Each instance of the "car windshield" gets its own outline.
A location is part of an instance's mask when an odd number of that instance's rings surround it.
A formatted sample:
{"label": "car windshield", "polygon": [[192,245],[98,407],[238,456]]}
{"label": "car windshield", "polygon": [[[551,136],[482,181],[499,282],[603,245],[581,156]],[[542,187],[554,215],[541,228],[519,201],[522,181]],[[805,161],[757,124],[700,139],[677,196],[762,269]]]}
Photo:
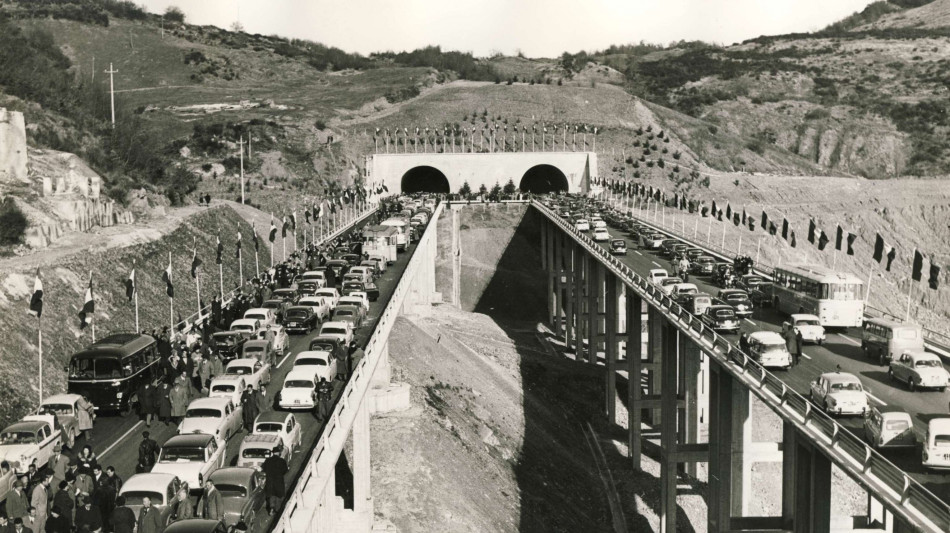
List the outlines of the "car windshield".
{"label": "car windshield", "polygon": [[164,447],[161,449],[159,461],[163,463],[200,461],[202,463],[205,459],[204,455],[205,451],[203,447],[199,447],[173,446],[175,447]]}
{"label": "car windshield", "polygon": [[348,282],[344,283],[344,289],[362,289],[362,284],[358,282]]}
{"label": "car windshield", "polygon": [[[221,418],[222,414],[220,410],[211,408],[195,408],[186,410],[186,418]],[[232,387],[231,387],[233,392],[233,385]]]}
{"label": "car windshield", "polygon": [[247,375],[253,373],[253,367],[246,365],[231,365],[226,370],[226,374],[233,375]]}
{"label": "car windshield", "polygon": [[276,433],[282,431],[283,427],[281,423],[263,422],[258,424],[255,428],[255,432],[262,433]]}
{"label": "car windshield", "polygon": [[164,499],[161,492],[143,491],[123,491],[121,494],[130,505],[140,505],[143,498],[148,497],[153,505],[164,505]]}
{"label": "car windshield", "polygon": [[751,277],[747,277],[745,282],[748,284],[759,284],[763,283],[763,279],[757,276],[749,276]]}
{"label": "car windshield", "polygon": [[943,366],[939,361],[931,359],[922,359],[924,360],[919,360],[915,362],[914,366],[918,368],[939,368]]}
{"label": "car windshield", "polygon": [[247,319],[251,319],[265,321],[266,319],[266,315],[262,314],[254,313],[250,313],[245,315],[246,320]]}
{"label": "car windshield", "polygon": [[304,310],[296,310],[294,311],[289,311],[287,314],[287,318],[292,319],[296,319],[300,320],[308,318],[308,312]]}
{"label": "car windshield", "polygon": [[313,381],[305,380],[287,380],[284,384],[284,388],[306,388],[310,389],[314,387]]}
{"label": "car windshield", "polygon": [[270,309],[279,309],[281,306],[281,302],[269,301],[262,303],[262,307]]}
{"label": "car windshield", "polygon": [[905,420],[887,420],[885,424],[885,429],[893,431],[903,431],[909,428],[909,423]]}
{"label": "car windshield", "polygon": [[74,414],[73,413],[73,406],[70,404],[44,404],[38,409],[38,414],[70,415]]}
{"label": "car windshield", "polygon": [[777,344],[763,345],[761,352],[765,354],[778,353],[782,353],[786,352],[786,347],[784,343],[782,344]]}
{"label": "car windshield", "polygon": [[231,346],[235,344],[237,339],[237,335],[217,335],[212,337],[213,343],[217,346]]}
{"label": "car windshield", "polygon": [[318,358],[302,358],[297,360],[294,364],[294,366],[327,366],[327,362],[325,360]]}
{"label": "car windshield", "polygon": [[319,296],[331,297],[335,296],[333,292],[331,291],[322,291],[322,290],[315,293]]}
{"label": "car windshield", "polygon": [[254,330],[253,326],[249,325],[240,324],[238,325],[233,325],[231,329],[234,331],[246,331],[251,332]]}
{"label": "car windshield", "polygon": [[795,326],[819,326],[820,324],[817,319],[800,319],[795,322]]}
{"label": "car windshield", "polygon": [[216,392],[233,393],[237,387],[232,384],[220,384],[212,386],[212,392]]}
{"label": "car windshield", "polygon": [[245,448],[242,452],[242,457],[246,458],[259,459],[270,457],[271,453],[271,449],[267,448]]}
{"label": "car windshield", "polygon": [[70,362],[70,372],[69,377],[78,379],[117,378],[123,377],[123,373],[121,368],[117,359],[111,358],[73,358]]}
{"label": "car windshield", "polygon": [[309,346],[311,350],[318,350],[323,351],[330,352],[334,349],[334,345],[329,343],[313,343]]}
{"label": "car windshield", "polygon": [[36,435],[32,432],[13,431],[0,434],[0,445],[34,444],[38,442]]}
{"label": "car windshield", "polygon": [[747,294],[742,293],[731,293],[724,295],[726,300],[732,302],[743,302],[748,300]]}
{"label": "car windshield", "polygon": [[699,263],[710,264],[708,263],[712,263],[715,261],[711,258],[707,257],[700,257],[695,260],[695,261]]}
{"label": "car windshield", "polygon": [[857,391],[859,392],[863,390],[861,384],[856,382],[839,382],[831,384],[831,391]]}

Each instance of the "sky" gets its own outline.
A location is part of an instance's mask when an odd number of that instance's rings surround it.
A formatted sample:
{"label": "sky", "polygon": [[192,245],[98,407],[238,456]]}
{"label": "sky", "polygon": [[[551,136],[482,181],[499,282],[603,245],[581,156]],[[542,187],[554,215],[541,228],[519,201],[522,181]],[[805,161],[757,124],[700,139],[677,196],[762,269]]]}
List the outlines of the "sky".
{"label": "sky", "polygon": [[698,40],[730,45],[756,36],[813,31],[863,9],[871,0],[454,0],[144,0],[144,4],[150,12],[161,13],[172,4],[182,9],[188,23],[226,27],[239,20],[246,32],[306,39],[358,53],[410,50],[428,45],[441,45],[444,50],[468,51],[479,57],[498,52],[511,56],[519,50],[529,57],[554,57],[566,52],[601,50],[611,45],[644,42],[664,44],[680,40]]}

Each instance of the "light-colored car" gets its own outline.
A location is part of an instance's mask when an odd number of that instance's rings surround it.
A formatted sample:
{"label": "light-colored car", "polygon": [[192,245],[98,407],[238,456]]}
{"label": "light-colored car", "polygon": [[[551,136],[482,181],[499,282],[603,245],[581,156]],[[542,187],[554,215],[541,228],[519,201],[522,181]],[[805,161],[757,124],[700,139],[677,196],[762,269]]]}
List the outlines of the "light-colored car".
{"label": "light-colored car", "polygon": [[331,305],[332,299],[326,296],[312,296],[301,298],[298,302],[297,306],[307,306],[312,308],[317,318],[321,322],[327,320],[331,313]]}
{"label": "light-colored car", "polygon": [[793,359],[787,348],[785,339],[778,333],[771,331],[760,331],[749,334],[748,339],[750,355],[765,368],[776,368],[789,369],[793,363]]}
{"label": "light-colored car", "polygon": [[950,418],[942,417],[930,419],[927,424],[927,428],[922,441],[922,464],[925,468],[935,470],[946,470],[950,469]]}
{"label": "light-colored car", "polygon": [[695,284],[691,283],[676,283],[671,288],[670,295],[675,298],[678,298],[685,295],[698,294],[699,290]]}
{"label": "light-colored car", "polygon": [[364,266],[354,266],[349,269],[347,275],[359,274],[358,275],[362,276],[361,281],[365,283],[369,283],[373,281],[374,278],[372,270],[368,267]]}
{"label": "light-colored car", "polygon": [[223,506],[223,519],[226,526],[234,526],[238,521],[247,524],[254,524],[258,516],[266,513],[263,488],[264,484],[264,475],[252,468],[236,467],[226,467],[218,470],[211,474],[210,479],[221,494]]}
{"label": "light-colored car", "polygon": [[610,236],[606,228],[595,228],[592,233],[592,237],[594,241],[600,242],[604,242],[610,240]]}
{"label": "light-colored car", "polygon": [[331,356],[330,352],[319,350],[307,350],[299,353],[294,360],[294,368],[306,367],[307,368],[315,368],[318,381],[321,377],[329,381],[333,381],[337,373],[338,361]]}
{"label": "light-colored car", "polygon": [[17,480],[17,476],[11,467],[0,466],[0,504],[6,501],[8,493],[13,490],[13,483]]}
{"label": "light-colored car", "polygon": [[280,437],[287,448],[293,451],[300,447],[302,440],[302,435],[300,425],[293,414],[275,411],[268,411],[260,414],[255,420],[252,433],[257,434],[271,434]]}
{"label": "light-colored car", "polygon": [[82,397],[77,394],[58,394],[46,397],[33,415],[27,416],[22,420],[43,420],[49,422],[53,428],[62,431],[63,443],[71,448],[75,445],[75,439],[79,434],[77,413],[80,408],[76,405]]}
{"label": "light-colored car", "polygon": [[264,461],[269,457],[276,454],[284,459],[289,463],[291,459],[291,455],[290,451],[284,444],[280,436],[273,434],[254,434],[253,433],[245,436],[240,445],[236,466],[253,468],[259,471]]}
{"label": "light-colored car", "polygon": [[284,380],[283,386],[278,396],[278,406],[283,409],[311,409],[317,404],[316,395],[316,388],[319,381],[317,374],[321,367],[313,366],[305,366],[292,368]]}
{"label": "light-colored car", "polygon": [[672,277],[668,277],[660,280],[658,284],[663,292],[669,295],[672,295],[673,290],[676,285],[684,283],[682,279],[678,277],[674,276]]}
{"label": "light-colored car", "polygon": [[316,296],[322,296],[328,298],[331,309],[336,306],[338,301],[341,296],[339,292],[336,288],[328,287],[317,290]]}
{"label": "light-colored car", "polygon": [[301,281],[318,281],[321,287],[326,287],[326,273],[323,271],[307,271],[302,274],[298,279]]}
{"label": "light-colored car", "polygon": [[592,228],[596,231],[598,229],[606,229],[607,225],[605,221],[601,219],[597,218],[593,218],[592,220],[591,218],[591,224]]}
{"label": "light-colored car", "polygon": [[151,473],[162,473],[171,474],[178,477],[182,482],[187,483],[191,492],[200,492],[205,479],[216,470],[223,467],[226,459],[225,446],[221,443],[214,436],[205,434],[173,435],[161,446],[156,464],[152,468]]}
{"label": "light-colored car", "polygon": [[338,302],[338,306],[347,305],[355,305],[361,307],[364,311],[364,319],[370,308],[370,304],[365,292],[354,292],[349,295],[340,298]]}
{"label": "light-colored car", "polygon": [[255,337],[261,330],[262,326],[259,320],[255,319],[238,319],[233,321],[229,329],[232,331],[246,332]]}
{"label": "light-colored car", "polygon": [[590,222],[586,219],[578,219],[574,224],[576,230],[579,231],[585,232],[590,230]]}
{"label": "light-colored car", "polygon": [[339,305],[335,308],[331,318],[332,321],[345,321],[351,324],[354,330],[361,327],[365,313],[362,307],[351,305]]}
{"label": "light-colored car", "polygon": [[917,442],[914,432],[912,419],[909,413],[895,408],[884,407],[880,408],[872,406],[864,422],[864,436],[869,445],[875,448],[916,448]]}
{"label": "light-colored car", "polygon": [[655,284],[659,284],[662,280],[668,278],[669,276],[668,272],[664,269],[651,269],[648,274],[647,277],[649,281]]}
{"label": "light-colored car", "polygon": [[824,342],[826,337],[824,328],[820,325],[820,321],[817,316],[810,314],[791,314],[788,321],[784,321],[782,325],[782,332],[784,336],[791,327],[797,333],[801,334],[803,342],[810,342],[820,345]]}
{"label": "light-colored car", "polygon": [[240,358],[232,361],[225,367],[225,376],[241,376],[245,381],[246,385],[250,385],[256,390],[263,391],[265,386],[271,382],[271,365],[255,358]]}
{"label": "light-colored car", "polygon": [[197,433],[211,435],[222,440],[222,446],[235,434],[240,431],[242,423],[242,409],[240,405],[236,407],[229,398],[197,398],[189,404],[185,415],[178,428],[178,433],[183,435]]}
{"label": "light-colored car", "polygon": [[859,379],[852,374],[841,372],[829,372],[822,374],[810,384],[810,398],[813,403],[830,414],[839,415],[863,415],[868,412],[869,406],[866,393]]}
{"label": "light-colored car", "polygon": [[245,342],[241,349],[240,358],[249,359],[255,359],[273,364],[276,364],[277,355],[274,351],[271,342],[265,339],[253,338]]}
{"label": "light-colored car", "polygon": [[272,309],[268,308],[252,308],[245,311],[243,318],[248,319],[255,319],[259,320],[262,328],[265,328],[277,324],[276,312]]}
{"label": "light-colored car", "polygon": [[142,507],[142,500],[145,496],[150,498],[151,505],[157,508],[160,514],[160,523],[164,525],[170,524],[179,502],[178,492],[182,486],[181,480],[175,475],[168,473],[149,473],[134,474],[122,484],[119,494],[126,499],[126,505],[135,515],[137,520]]}
{"label": "light-colored car", "polygon": [[375,261],[380,274],[382,274],[386,272],[388,264],[387,259],[381,255],[370,253],[369,255],[369,259]]}
{"label": "light-colored car", "polygon": [[893,379],[905,382],[911,391],[915,391],[919,389],[939,389],[942,393],[947,388],[950,375],[944,367],[940,357],[934,354],[920,350],[904,351],[899,357],[890,360],[888,374]]}
{"label": "light-colored car", "polygon": [[54,446],[62,443],[61,431],[54,429],[51,422],[44,420],[17,421],[0,432],[0,460],[6,460],[12,469],[19,475],[25,474],[30,464],[35,464],[37,470],[41,470],[48,462],[53,452]]}
{"label": "light-colored car", "polygon": [[328,336],[340,338],[344,345],[348,345],[353,339],[354,334],[352,326],[349,322],[337,321],[330,321],[323,324],[320,329],[319,336]]}
{"label": "light-colored car", "polygon": [[289,353],[290,350],[289,337],[284,327],[280,325],[272,325],[261,331],[256,335],[260,339],[270,340],[272,351],[278,356],[283,356]]}
{"label": "light-colored car", "polygon": [[239,375],[224,375],[212,379],[210,383],[209,394],[209,398],[225,398],[231,400],[232,404],[236,405],[240,404],[240,399],[247,385],[245,378]]}

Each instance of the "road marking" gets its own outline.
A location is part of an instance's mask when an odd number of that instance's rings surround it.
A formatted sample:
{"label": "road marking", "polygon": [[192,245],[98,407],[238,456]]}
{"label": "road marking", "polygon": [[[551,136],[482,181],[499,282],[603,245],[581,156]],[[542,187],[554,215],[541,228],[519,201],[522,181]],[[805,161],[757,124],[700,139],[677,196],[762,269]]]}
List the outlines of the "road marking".
{"label": "road marking", "polygon": [[861,343],[859,341],[855,340],[848,336],[841,334],[839,334],[840,337],[853,344],[860,347]]}
{"label": "road marking", "polygon": [[108,453],[121,442],[141,425],[144,423],[140,420],[137,423],[118,439],[111,444],[108,448],[98,455],[100,458],[104,456]]}
{"label": "road marking", "polygon": [[870,393],[870,391],[866,390],[865,390],[867,396],[875,401],[879,403],[883,406],[887,406],[887,403]]}
{"label": "road marking", "polygon": [[293,354],[292,350],[288,350],[288,352],[280,362],[278,363],[276,368],[279,369],[286,360]]}
{"label": "road marking", "polygon": [[658,267],[662,268],[662,266],[656,262],[655,261],[651,261],[652,263],[653,264]]}
{"label": "road marking", "polygon": [[640,256],[644,255],[640,252],[635,250],[635,253],[638,255],[642,255]]}
{"label": "road marking", "polygon": [[748,323],[754,326],[758,325],[753,321],[747,318],[743,319]]}
{"label": "road marking", "polygon": [[801,352],[802,357],[803,357],[810,360],[813,358],[803,352]]}

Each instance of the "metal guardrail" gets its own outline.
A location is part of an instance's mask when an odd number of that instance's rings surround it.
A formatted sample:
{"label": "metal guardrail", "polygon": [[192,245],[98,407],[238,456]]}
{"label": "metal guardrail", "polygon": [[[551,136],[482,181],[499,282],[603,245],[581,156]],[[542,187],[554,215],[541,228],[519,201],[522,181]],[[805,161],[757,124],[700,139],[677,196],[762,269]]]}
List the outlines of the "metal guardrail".
{"label": "metal guardrail", "polygon": [[[280,517],[275,523],[272,532],[279,533],[301,531],[308,533],[314,531],[314,518],[319,508],[320,496],[329,489],[328,484],[334,473],[336,463],[343,450],[347,438],[353,427],[357,413],[365,398],[394,324],[410,288],[415,271],[426,258],[426,254],[414,253],[402,275],[364,348],[365,355],[355,367],[340,396],[327,423],[312,449],[297,483],[291,490]],[[417,251],[431,241],[438,225],[430,222],[437,220],[445,206],[444,201],[436,208],[424,233],[416,247]],[[290,525],[296,513],[308,511],[312,514],[307,519],[307,528],[297,531]],[[304,491],[308,492],[308,499],[304,499]]]}
{"label": "metal guardrail", "polygon": [[[728,261],[732,261],[734,251],[727,250],[709,243],[703,244],[694,239],[677,232],[674,228],[669,228],[657,223],[656,220],[647,220],[636,214],[629,214],[642,224],[646,225],[654,230],[676,238],[693,246],[699,248],[720,259]],[[939,332],[923,328],[923,333],[926,348],[950,361],[950,336]],[[865,306],[867,318],[882,317],[891,319],[903,323],[903,318],[867,304]],[[753,269],[757,273],[771,281],[774,266],[763,262],[757,262]]]}
{"label": "metal guardrail", "polygon": [[882,503],[884,507],[921,531],[945,533],[950,530],[950,506],[881,455],[758,363],[738,350],[726,339],[706,326],[696,317],[681,307],[668,295],[608,252],[540,202],[534,201],[532,205],[598,259],[628,287],[653,306],[670,322],[767,405],[785,421],[791,423],[834,463]]}

